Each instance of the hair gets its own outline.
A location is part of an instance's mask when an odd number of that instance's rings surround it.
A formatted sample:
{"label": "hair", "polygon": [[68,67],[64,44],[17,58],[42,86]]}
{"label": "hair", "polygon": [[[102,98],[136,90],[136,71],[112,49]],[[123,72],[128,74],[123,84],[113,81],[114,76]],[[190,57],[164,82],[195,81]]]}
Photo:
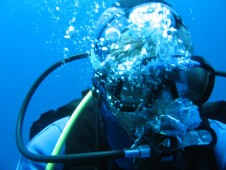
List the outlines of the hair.
{"label": "hair", "polygon": [[[117,57],[117,61],[120,63],[122,62],[125,56],[133,56],[140,53],[141,52],[143,47],[146,46],[148,46],[149,47],[147,52],[151,55],[151,54],[154,55],[154,50],[153,48],[155,43],[154,42],[151,38],[146,39],[139,36],[138,37],[130,35],[130,30],[126,30],[126,31],[122,33],[120,40],[119,39],[117,43],[116,41],[116,44],[118,48],[112,48],[109,53],[111,56],[115,56]],[[127,50],[125,50],[125,47],[128,45],[130,45],[130,48]]]}
{"label": "hair", "polygon": [[[136,28],[132,26],[128,26],[125,30],[121,32],[117,41],[113,43],[109,49],[108,54],[117,60],[115,64],[121,64],[128,59],[141,54],[143,51],[141,50],[146,50],[147,55],[151,57],[160,54],[156,52],[156,48],[161,48],[166,54],[172,45],[176,45],[172,41],[168,43],[161,34],[157,35],[160,27],[153,31],[151,29],[145,30],[141,32],[135,30]],[[113,16],[109,15],[116,9],[124,10],[125,9],[132,8],[135,6],[145,3],[153,2],[157,2],[165,4],[171,8],[173,8],[163,0],[135,0],[131,1],[123,0],[117,0],[112,6],[111,10],[107,10],[106,14],[102,15],[101,19],[99,19],[97,28],[95,32],[95,38],[99,38],[102,33],[104,33],[104,28],[106,28],[108,24],[111,20]],[[175,31],[167,31],[167,34],[169,34],[174,38],[174,42],[175,41],[181,40],[180,46],[184,48],[180,50],[184,50],[192,54],[193,50],[192,43],[190,33],[187,29],[183,22],[175,27]],[[95,68],[99,68],[100,62],[98,56],[92,55],[92,63]],[[170,54],[173,55],[178,55],[171,51]],[[162,44],[162,42],[165,42],[165,46],[158,44]],[[142,36],[144,32],[145,36]],[[104,57],[100,60],[105,59]],[[120,10],[118,13],[120,14]]]}
{"label": "hair", "polygon": [[[151,34],[146,37],[142,37],[141,35],[134,35],[136,34],[133,30],[133,34],[132,35],[129,29],[122,33],[122,34],[120,39],[115,43],[117,48],[112,47],[109,53],[111,56],[115,56],[117,60],[115,60],[119,63],[123,62],[123,59],[127,56],[135,56],[141,54],[143,49],[145,49],[149,56],[153,56],[157,55],[156,51],[157,45],[156,39],[157,35],[161,40],[165,38],[161,37],[163,35],[158,35],[160,33],[153,32],[155,33],[151,32],[149,33]],[[177,46],[179,47],[178,48],[184,48],[181,50],[184,50],[192,54],[193,50],[193,49],[191,41],[191,37],[189,32],[186,28],[182,26],[177,30],[176,31],[171,33],[172,36],[177,40],[181,40],[182,46],[182,47]],[[175,45],[176,41],[175,43],[173,40],[171,42],[165,41],[165,43],[169,45],[165,46],[163,41],[162,45],[164,49],[165,47],[164,51],[171,50],[168,48],[172,48],[172,45]],[[125,50],[125,47],[128,46],[129,44],[129,49]],[[158,45],[161,46],[161,45],[162,44]]]}
{"label": "hair", "polygon": [[[117,56],[117,58],[118,62],[122,61],[124,56],[133,56],[140,53],[142,51],[143,47],[148,47],[150,48],[145,48],[147,51],[151,56],[156,55],[155,49],[156,47],[156,43],[155,38],[156,34],[152,32],[148,33],[146,31],[146,34],[150,34],[149,35],[145,37],[133,35],[136,34],[140,34],[135,31],[131,33],[130,29],[128,29],[122,33],[120,38],[117,43],[117,48],[114,48],[110,50],[109,54],[112,56]],[[169,33],[176,38],[174,39],[180,39],[183,45],[184,49],[190,53],[193,53],[193,49],[191,37],[189,32],[184,24],[183,23],[177,28],[178,29],[174,32]],[[112,6],[114,7],[128,9],[128,8],[132,8],[136,6],[144,3],[153,2],[157,2],[165,4],[171,7],[173,7],[165,1],[163,0],[134,0],[130,1],[126,0],[117,0]],[[130,49],[126,50],[124,49],[126,45],[130,45]]]}

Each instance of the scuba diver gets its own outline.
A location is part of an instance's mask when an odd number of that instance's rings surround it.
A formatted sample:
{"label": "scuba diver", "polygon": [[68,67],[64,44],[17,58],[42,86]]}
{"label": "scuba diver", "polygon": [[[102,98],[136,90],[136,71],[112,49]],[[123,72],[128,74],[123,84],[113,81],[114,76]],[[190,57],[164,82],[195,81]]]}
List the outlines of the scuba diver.
{"label": "scuba diver", "polygon": [[[226,169],[226,149],[223,144],[226,139],[226,121],[224,114],[226,110],[226,105],[224,101],[207,103],[214,86],[216,71],[207,63],[203,57],[193,55],[193,50],[190,33],[178,13],[166,2],[162,0],[136,0],[130,1],[118,0],[101,15],[97,23],[93,47],[89,55],[94,69],[94,73],[92,78],[93,88],[82,92],[82,99],[77,99],[56,110],[51,110],[43,114],[32,126],[28,145],[24,149],[21,137],[21,126],[28,102],[23,104],[18,121],[17,130],[17,144],[20,151],[23,155],[17,166],[17,170],[34,169],[39,169],[118,170],[175,169],[179,170],[198,169],[217,169],[221,170]],[[69,128],[64,142],[56,154],[55,149],[65,130]],[[87,55],[75,56],[81,58],[89,56]],[[75,123],[71,121],[72,117],[76,119]],[[67,126],[70,121],[73,126]],[[36,82],[34,89],[38,86]],[[74,116],[75,112],[80,114]],[[29,101],[31,97],[27,97]]]}

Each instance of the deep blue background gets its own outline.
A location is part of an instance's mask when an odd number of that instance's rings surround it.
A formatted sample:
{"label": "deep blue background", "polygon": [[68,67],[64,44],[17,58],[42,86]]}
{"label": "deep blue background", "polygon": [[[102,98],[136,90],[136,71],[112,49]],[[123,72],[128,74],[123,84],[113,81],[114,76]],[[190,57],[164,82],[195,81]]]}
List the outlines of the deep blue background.
{"label": "deep blue background", "polygon": [[[38,76],[49,66],[55,62],[65,57],[83,52],[89,50],[90,44],[83,38],[88,35],[87,26],[91,26],[102,10],[102,1],[97,1],[100,6],[99,11],[95,13],[94,9],[95,3],[91,0],[48,0],[44,1],[34,0],[33,1],[25,0],[16,1],[10,0],[0,0],[0,60],[0,111],[1,115],[0,124],[0,144],[1,148],[0,153],[0,169],[15,169],[18,160],[20,155],[16,147],[15,138],[15,130],[17,115],[23,100],[29,88]],[[169,1],[181,15],[188,26],[191,32],[195,49],[195,53],[204,56],[217,69],[226,71],[226,45],[226,4],[225,0],[171,0]],[[46,80],[38,90],[33,99],[28,109],[24,127],[24,138],[26,143],[28,138],[29,128],[32,122],[39,117],[40,113],[52,108],[54,109],[80,96],[81,90],[91,86],[90,78],[92,70],[88,59],[66,65],[59,69]],[[215,100],[226,99],[226,94],[225,89],[226,83],[226,79],[221,78],[217,78],[216,84],[210,100]],[[71,23],[75,26],[77,31],[75,35],[74,39],[64,39],[65,32]],[[110,5],[110,0],[107,0],[106,6]],[[55,9],[59,6],[59,10]]]}

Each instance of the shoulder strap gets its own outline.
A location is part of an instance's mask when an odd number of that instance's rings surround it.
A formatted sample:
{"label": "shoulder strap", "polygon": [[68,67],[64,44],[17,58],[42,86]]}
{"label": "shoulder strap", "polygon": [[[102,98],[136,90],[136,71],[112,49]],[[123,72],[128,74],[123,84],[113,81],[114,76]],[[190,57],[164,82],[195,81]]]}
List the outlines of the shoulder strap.
{"label": "shoulder strap", "polygon": [[71,115],[75,108],[76,108],[80,101],[80,99],[76,100],[75,100],[69,103],[64,106],[61,107],[56,110],[50,110],[42,114],[38,120],[33,122],[33,123],[30,129],[30,133],[29,140],[31,140],[34,136],[40,132],[46,127],[55,121],[64,117]]}
{"label": "shoulder strap", "polygon": [[[30,140],[34,137],[34,136],[40,132],[46,127],[55,121],[64,117],[69,116],[70,116],[78,105],[80,103],[81,99],[76,99],[61,107],[56,110],[50,110],[42,114],[41,114],[40,118],[36,121],[34,121],[30,129],[29,141]],[[84,90],[82,93],[83,98],[89,90]]]}
{"label": "shoulder strap", "polygon": [[206,118],[217,120],[223,123],[226,123],[226,101],[222,100],[222,101],[211,102],[204,104],[203,109],[203,116],[208,117]]}
{"label": "shoulder strap", "polygon": [[[86,107],[80,115],[69,136],[67,139],[66,144],[66,154],[76,153],[93,152],[97,151],[104,150],[107,148],[105,134],[103,126],[104,126],[101,114],[99,109],[95,101],[93,99]],[[69,170],[75,169],[78,170],[83,169],[92,170],[97,169],[97,170],[101,169],[106,170],[106,165],[107,167],[106,161],[98,162],[99,161],[92,159],[94,160],[79,160],[79,162],[70,162],[64,165],[64,169]]]}

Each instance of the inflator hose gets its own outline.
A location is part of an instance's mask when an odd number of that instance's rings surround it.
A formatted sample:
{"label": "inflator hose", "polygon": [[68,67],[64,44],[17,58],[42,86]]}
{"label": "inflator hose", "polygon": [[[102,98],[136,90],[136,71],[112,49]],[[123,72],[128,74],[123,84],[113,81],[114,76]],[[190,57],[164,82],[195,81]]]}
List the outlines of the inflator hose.
{"label": "inflator hose", "polygon": [[[52,153],[52,155],[59,155],[62,148],[71,130],[73,126],[76,122],[79,116],[82,111],[86,106],[92,98],[92,93],[91,89],[88,93],[79,104],[76,108],[63,130],[58,140]],[[46,170],[53,170],[55,165],[54,163],[48,163],[46,167]]]}
{"label": "inflator hose", "polygon": [[71,154],[56,156],[47,156],[43,155],[35,154],[29,151],[24,144],[22,132],[23,130],[23,124],[26,111],[32,97],[36,90],[45,78],[51,73],[59,67],[66,63],[68,63],[77,60],[90,57],[89,56],[89,54],[82,54],[74,56],[65,59],[54,64],[41,74],[31,87],[26,96],[22,104],[18,117],[16,127],[16,140],[17,146],[21,154],[25,157],[31,160],[39,162],[50,162],[61,163],[66,162],[73,159],[89,159],[104,158],[102,157],[109,158],[117,158],[124,157],[124,151],[122,150],[105,151],[99,152],[84,153],[76,154]]}

